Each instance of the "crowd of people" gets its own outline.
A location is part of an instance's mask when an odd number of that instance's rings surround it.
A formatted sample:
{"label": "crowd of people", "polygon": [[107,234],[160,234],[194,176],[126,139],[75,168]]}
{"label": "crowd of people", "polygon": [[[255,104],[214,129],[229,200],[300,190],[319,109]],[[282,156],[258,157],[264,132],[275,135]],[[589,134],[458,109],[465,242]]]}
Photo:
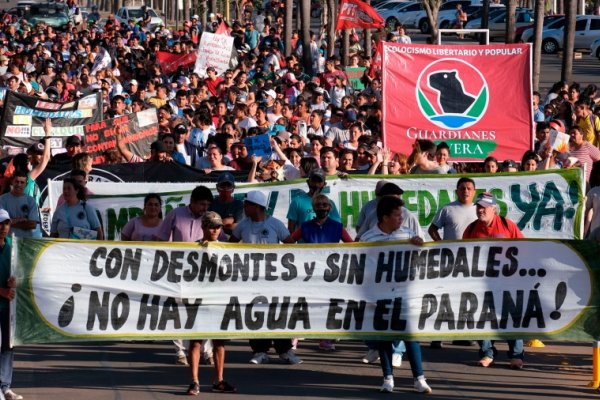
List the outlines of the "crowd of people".
{"label": "crowd of people", "polygon": [[[344,67],[338,57],[329,56],[321,31],[313,33],[307,45],[294,32],[290,51],[284,47],[282,9],[272,2],[274,8],[244,13],[244,18],[227,24],[237,52],[237,66],[219,75],[213,66],[200,73],[182,65],[171,76],[164,73],[155,55],[156,50],[180,54],[196,52],[202,32],[214,32],[221,26],[222,16],[211,14],[205,27],[196,14],[176,32],[161,26],[152,31],[144,19],[121,24],[111,14],[104,23],[97,17],[60,31],[6,15],[0,21],[0,73],[5,89],[62,102],[70,102],[95,91],[101,91],[106,119],[150,109],[156,110],[160,132],[148,155],[134,154],[119,127],[115,127],[116,147],[105,152],[106,163],[176,162],[200,169],[216,181],[216,197],[208,186],[198,186],[192,191],[190,203],[163,215],[160,195],[148,194],[144,201],[142,215],[129,221],[120,234],[122,240],[202,242],[221,241],[252,243],[333,243],[359,241],[410,240],[412,244],[422,245],[425,236],[416,219],[403,204],[401,187],[382,180],[375,189],[377,198],[362,208],[354,239],[342,226],[335,204],[321,192],[329,177],[356,173],[387,175],[533,171],[543,169],[585,167],[585,178],[591,188],[600,180],[594,163],[600,160],[600,111],[596,87],[558,82],[546,96],[534,92],[535,148],[524,153],[522,160],[497,160],[490,156],[482,163],[456,163],[447,144],[418,139],[406,152],[392,152],[382,144],[382,91],[380,67],[373,65],[373,54],[364,54],[358,33],[351,35],[350,64]],[[71,165],[72,171],[63,183],[63,193],[54,212],[49,236],[76,239],[103,239],[103,231],[94,208],[88,204],[87,182],[94,165],[81,136],[68,137],[65,153],[51,154],[52,123],[48,119],[44,124],[45,137],[6,163],[0,201],[0,326],[3,337],[0,354],[0,388],[8,400],[23,398],[11,390],[12,352],[6,339],[8,302],[14,298],[15,281],[5,273],[10,260],[10,232],[20,237],[42,237],[39,222],[40,193],[35,181],[50,163]],[[440,209],[427,233],[434,241],[492,237],[515,238],[524,237],[513,222],[499,215],[495,197],[488,192],[475,197],[475,181],[465,177],[458,179],[455,201]],[[364,362],[380,360],[384,379],[381,392],[393,391],[393,367],[400,366],[404,352],[410,361],[415,390],[426,394],[432,391],[424,378],[419,343],[409,341],[368,341]],[[192,382],[186,393],[199,395],[198,366],[203,356],[215,365],[213,392],[236,392],[236,388],[224,379],[225,342],[192,340],[189,344],[175,340],[177,362],[190,366]],[[267,182],[305,178],[309,189],[290,203],[286,223],[267,214],[267,196],[260,190],[249,191],[242,202],[232,195],[240,175],[248,182]],[[296,364],[303,361],[294,353],[298,340],[250,340],[253,365],[268,362],[271,346],[285,363]],[[600,190],[590,188],[586,205],[586,236],[600,240]],[[268,134],[272,152],[259,156],[248,151],[245,138]],[[509,342],[510,367],[518,369],[523,367],[523,344],[520,339]],[[497,353],[492,341],[481,341],[480,366],[490,367]],[[374,37],[410,44],[406,29],[399,24],[395,30]],[[112,57],[111,65],[94,70],[94,62],[103,47]],[[552,141],[556,132],[570,135],[568,149],[557,149]],[[311,48],[312,63],[308,69],[300,62],[304,44]],[[323,339],[318,345],[322,351],[335,351],[335,342]],[[365,68],[359,78],[349,78],[345,68]],[[3,369],[10,364],[10,374]]]}

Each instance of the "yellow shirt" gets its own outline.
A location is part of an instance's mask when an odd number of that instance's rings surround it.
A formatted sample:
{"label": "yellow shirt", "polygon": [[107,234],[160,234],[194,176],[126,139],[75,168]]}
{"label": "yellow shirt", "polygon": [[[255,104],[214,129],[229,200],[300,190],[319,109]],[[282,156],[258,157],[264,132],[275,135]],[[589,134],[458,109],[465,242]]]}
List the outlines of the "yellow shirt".
{"label": "yellow shirt", "polygon": [[[592,114],[588,116],[584,117],[578,119],[577,125],[582,131],[584,139],[592,144],[597,147],[598,145],[598,141],[597,134],[600,133],[600,118]],[[594,122],[595,128],[592,125],[592,118]]]}

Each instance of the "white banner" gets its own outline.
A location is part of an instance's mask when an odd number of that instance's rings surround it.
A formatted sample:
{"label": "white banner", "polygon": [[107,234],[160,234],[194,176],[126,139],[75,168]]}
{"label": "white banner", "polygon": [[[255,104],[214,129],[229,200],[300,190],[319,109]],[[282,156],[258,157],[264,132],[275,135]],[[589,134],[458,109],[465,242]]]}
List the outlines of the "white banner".
{"label": "white banner", "polygon": [[309,245],[249,245],[212,243],[208,245],[136,242],[77,242],[61,240],[19,239],[15,261],[20,284],[18,337],[21,342],[44,341],[45,330],[55,340],[96,340],[141,337],[191,338],[282,337],[409,337],[424,338],[470,336],[474,338],[564,334],[583,314],[592,296],[591,273],[581,255],[567,243],[556,241],[513,240],[448,242],[420,247],[398,242]]}
{"label": "white banner", "polygon": [[[580,185],[582,174],[580,168],[545,172],[480,175],[472,175],[478,192],[489,191],[497,197],[501,214],[516,222],[527,238],[559,238],[566,239],[581,238],[582,223],[583,193]],[[425,233],[436,213],[444,205],[455,200],[456,175],[407,176],[403,177],[381,176],[365,176],[328,180],[323,192],[336,204],[343,223],[353,237],[360,209],[375,196],[374,191],[377,180],[384,178],[399,185],[404,191],[403,198],[407,207],[417,218]],[[190,193],[198,183],[121,183],[89,182],[88,187],[93,194],[88,203],[99,209],[107,239],[118,239],[122,228],[130,219],[141,214],[144,196],[151,192],[161,194],[164,214],[177,206],[189,204]],[[234,195],[242,200],[245,192],[254,189],[264,190],[269,197],[269,212],[286,224],[288,208],[292,198],[300,192],[308,189],[304,179],[279,183],[257,185],[237,184]],[[56,201],[62,192],[62,181],[49,181],[50,207],[55,210]],[[206,183],[216,194],[215,183]]]}
{"label": "white banner", "polygon": [[198,49],[194,72],[198,73],[200,77],[206,77],[206,69],[209,67],[215,67],[218,76],[222,74],[229,68],[232,57],[234,42],[234,38],[230,36],[213,34],[209,32],[203,32]]}

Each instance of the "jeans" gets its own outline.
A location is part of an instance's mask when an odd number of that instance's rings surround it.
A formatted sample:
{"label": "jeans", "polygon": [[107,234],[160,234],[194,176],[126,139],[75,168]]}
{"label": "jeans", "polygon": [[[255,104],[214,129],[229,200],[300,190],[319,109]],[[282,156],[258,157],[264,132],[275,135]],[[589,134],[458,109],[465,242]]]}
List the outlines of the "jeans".
{"label": "jeans", "polygon": [[291,339],[250,339],[249,343],[253,353],[267,353],[271,347],[272,344],[278,354],[283,354],[289,351],[292,347],[292,343]]}
{"label": "jeans", "polygon": [[0,332],[1,336],[0,355],[0,386],[3,393],[10,388],[12,382],[13,368],[14,352],[12,348],[10,348],[10,311],[8,307],[0,309]]}
{"label": "jeans", "polygon": [[[379,353],[381,366],[384,378],[385,377],[393,374],[392,358],[394,353],[394,341],[374,341],[371,343],[376,343]],[[405,341],[406,351],[407,356],[410,363],[412,373],[414,378],[423,375],[421,351],[419,342],[413,341]]]}
{"label": "jeans", "polygon": [[[524,354],[523,339],[517,339],[515,340],[507,340],[509,349],[506,356],[510,359],[524,359]],[[486,357],[495,358],[497,354],[497,350],[494,346],[495,341],[487,340],[478,341],[480,347],[479,354],[480,358]]]}
{"label": "jeans", "polygon": [[[393,342],[394,354],[399,354],[403,355],[406,351],[406,347],[403,340],[394,340]],[[364,342],[367,346],[369,350],[378,350],[378,341],[368,340]]]}

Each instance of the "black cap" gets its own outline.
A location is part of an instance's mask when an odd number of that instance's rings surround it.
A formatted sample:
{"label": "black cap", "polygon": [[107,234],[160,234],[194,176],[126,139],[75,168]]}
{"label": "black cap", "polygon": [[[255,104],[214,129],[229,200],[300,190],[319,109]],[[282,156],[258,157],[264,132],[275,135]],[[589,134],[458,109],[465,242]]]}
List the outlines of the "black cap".
{"label": "black cap", "polygon": [[44,152],[45,147],[43,143],[39,142],[33,144],[27,149],[27,153],[30,154],[43,154]]}
{"label": "black cap", "polygon": [[150,147],[151,151],[157,152],[160,153],[168,151],[166,149],[166,148],[165,144],[161,141],[156,141],[152,143]]}
{"label": "black cap", "polygon": [[82,145],[82,142],[79,136],[75,135],[71,135],[73,136],[68,137],[66,141],[66,146],[73,146]]}
{"label": "black cap", "polygon": [[175,125],[174,132],[175,134],[182,133],[187,133],[188,131],[187,127],[182,123]]}
{"label": "black cap", "polygon": [[402,195],[403,191],[399,186],[394,183],[389,182],[384,184],[381,188],[378,193],[379,196],[394,195]]}

